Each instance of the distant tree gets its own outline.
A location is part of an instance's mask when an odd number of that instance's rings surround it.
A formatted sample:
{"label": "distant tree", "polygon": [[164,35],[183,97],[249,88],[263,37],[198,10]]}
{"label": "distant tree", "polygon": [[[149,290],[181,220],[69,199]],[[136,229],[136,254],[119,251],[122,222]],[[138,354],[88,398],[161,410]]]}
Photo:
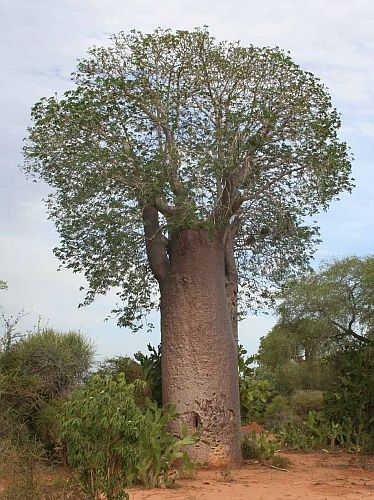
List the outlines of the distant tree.
{"label": "distant tree", "polygon": [[7,289],[7,283],[5,281],[1,280],[0,281],[0,289]]}
{"label": "distant tree", "polygon": [[[283,301],[278,310],[280,315],[280,324],[292,329],[301,323],[309,320],[309,324],[318,324],[320,330],[324,331],[324,337],[338,341],[345,340],[349,341],[370,342],[370,337],[374,332],[374,256],[360,257],[351,256],[340,260],[336,259],[323,263],[317,272],[311,274],[303,279],[291,282],[286,286],[282,294]],[[306,336],[310,329],[306,328]]]}
{"label": "distant tree", "polygon": [[132,383],[139,378],[140,380],[144,379],[144,372],[142,366],[135,360],[128,356],[117,356],[106,359],[100,363],[96,373],[97,374],[103,377],[110,375],[114,376],[120,373],[124,374],[125,378],[128,383]]}
{"label": "distant tree", "polygon": [[74,76],[76,86],[59,100],[56,96],[40,100],[32,110],[33,123],[25,149],[25,171],[54,188],[47,205],[61,237],[61,245],[55,252],[64,264],[76,272],[83,272],[89,284],[86,303],[115,285],[121,288],[119,294],[125,305],[116,308],[120,324],[138,329],[141,317],[160,302],[161,315],[163,402],[175,404],[180,416],[174,431],[179,432],[182,421],[202,429],[202,441],[191,452],[200,462],[235,461],[240,457],[239,432],[240,421],[237,358],[237,302],[239,289],[244,307],[256,305],[261,298],[268,298],[270,289],[306,267],[317,239],[318,228],[307,220],[350,186],[350,158],[345,144],[336,135],[341,122],[325,87],[311,73],[301,70],[286,53],[277,48],[243,47],[236,43],[216,42],[205,29],[191,32],[162,30],[149,34],[133,32],[112,37],[112,46],[90,49],[89,58],[81,61]]}

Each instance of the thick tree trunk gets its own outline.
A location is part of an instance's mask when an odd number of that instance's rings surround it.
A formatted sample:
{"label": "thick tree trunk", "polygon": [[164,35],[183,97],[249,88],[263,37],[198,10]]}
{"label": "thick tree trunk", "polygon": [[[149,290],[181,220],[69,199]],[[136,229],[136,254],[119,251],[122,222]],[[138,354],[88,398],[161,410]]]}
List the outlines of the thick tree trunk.
{"label": "thick tree trunk", "polygon": [[160,283],[161,297],[161,331],[163,403],[175,405],[180,415],[179,421],[175,422],[173,430],[178,433],[183,422],[187,423],[191,431],[201,428],[201,441],[190,450],[190,456],[197,461],[217,465],[231,464],[240,461],[240,415],[237,358],[237,343],[232,330],[232,319],[226,294],[227,288],[225,269],[225,240],[220,232],[212,239],[206,231],[198,230],[183,230],[173,236],[168,250],[170,259],[166,276]]}

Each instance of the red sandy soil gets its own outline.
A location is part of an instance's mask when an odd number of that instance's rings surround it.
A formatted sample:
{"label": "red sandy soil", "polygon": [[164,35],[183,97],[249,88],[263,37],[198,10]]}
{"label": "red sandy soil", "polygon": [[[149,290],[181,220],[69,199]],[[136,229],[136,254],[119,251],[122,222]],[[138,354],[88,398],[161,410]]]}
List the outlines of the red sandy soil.
{"label": "red sandy soil", "polygon": [[141,490],[135,487],[129,491],[130,500],[144,500],[148,499],[171,500],[233,500],[324,499],[374,499],[374,457],[366,458],[346,453],[331,454],[322,452],[305,454],[295,453],[280,453],[291,461],[288,472],[273,469],[265,465],[248,463],[237,469],[225,470],[199,470],[194,479],[178,479],[173,489],[163,489]]}

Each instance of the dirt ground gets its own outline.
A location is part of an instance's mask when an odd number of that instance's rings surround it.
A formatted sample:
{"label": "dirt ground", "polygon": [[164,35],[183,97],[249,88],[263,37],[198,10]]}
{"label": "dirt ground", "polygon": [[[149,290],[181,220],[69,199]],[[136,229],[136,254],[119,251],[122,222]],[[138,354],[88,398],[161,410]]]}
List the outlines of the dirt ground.
{"label": "dirt ground", "polygon": [[374,458],[364,458],[351,454],[311,453],[307,454],[281,453],[289,458],[291,462],[288,472],[278,470],[259,464],[247,463],[240,468],[223,471],[202,470],[198,471],[194,479],[178,479],[173,489],[141,490],[134,488],[130,490],[130,500],[175,500],[221,500],[225,499],[232,500],[315,499],[357,499],[361,498],[374,499]]}

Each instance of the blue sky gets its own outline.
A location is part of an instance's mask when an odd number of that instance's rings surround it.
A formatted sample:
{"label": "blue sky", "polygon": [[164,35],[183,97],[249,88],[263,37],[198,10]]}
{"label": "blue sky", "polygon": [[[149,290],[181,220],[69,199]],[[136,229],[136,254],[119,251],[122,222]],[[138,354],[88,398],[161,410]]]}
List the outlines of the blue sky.
{"label": "blue sky", "polygon": [[[45,185],[28,182],[20,171],[22,141],[29,123],[30,108],[40,97],[62,92],[71,86],[70,77],[78,58],[83,57],[89,46],[106,44],[109,34],[132,29],[151,31],[158,26],[176,29],[192,29],[197,26],[208,25],[212,34],[219,39],[241,40],[243,44],[278,46],[290,51],[293,59],[304,68],[318,75],[329,88],[335,105],[342,115],[342,136],[351,147],[355,158],[353,170],[356,187],[351,195],[345,194],[318,218],[323,241],[316,253],[316,263],[323,258],[353,254],[364,255],[373,252],[374,174],[372,163],[374,155],[374,2],[369,0],[233,0],[74,0],[0,0],[0,278],[8,281],[9,289],[1,292],[0,303],[7,314],[15,314],[22,309],[29,314],[23,319],[22,328],[32,328],[40,314],[43,322],[62,330],[79,329],[94,340],[99,356],[132,353],[140,349],[144,350],[147,343],[158,344],[158,328],[151,334],[141,333],[133,334],[117,327],[114,321],[103,322],[115,302],[115,294],[99,298],[91,307],[76,309],[82,298],[79,288],[84,279],[66,270],[56,271],[59,264],[51,251],[59,242],[53,226],[47,218],[42,199],[49,191]],[[249,316],[240,324],[240,341],[251,353],[257,350],[259,337],[267,332],[275,321],[272,316]]]}

